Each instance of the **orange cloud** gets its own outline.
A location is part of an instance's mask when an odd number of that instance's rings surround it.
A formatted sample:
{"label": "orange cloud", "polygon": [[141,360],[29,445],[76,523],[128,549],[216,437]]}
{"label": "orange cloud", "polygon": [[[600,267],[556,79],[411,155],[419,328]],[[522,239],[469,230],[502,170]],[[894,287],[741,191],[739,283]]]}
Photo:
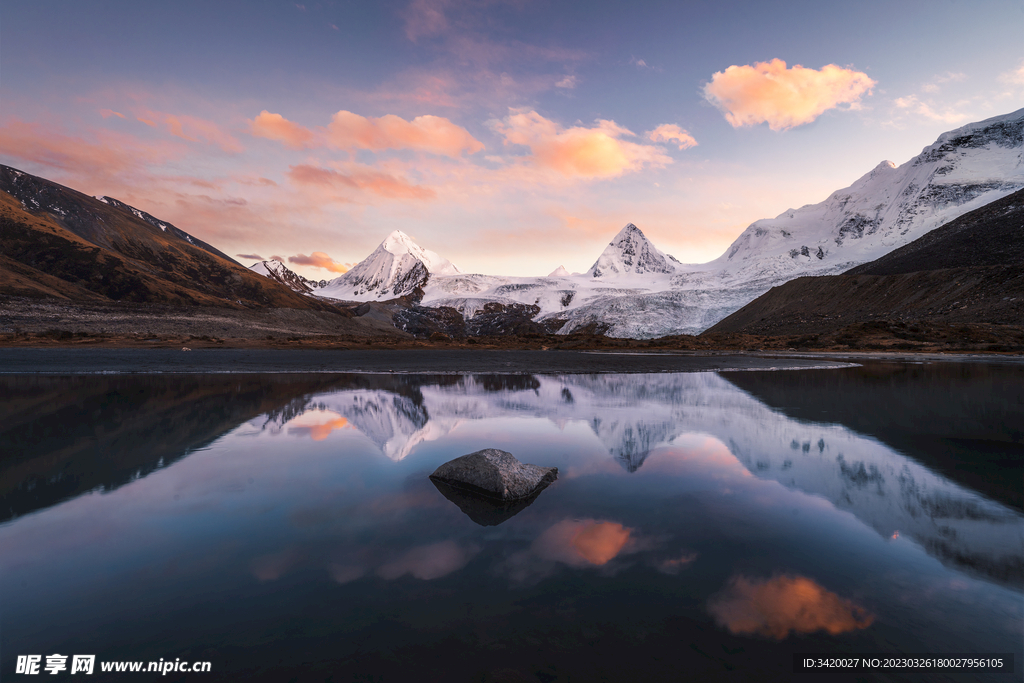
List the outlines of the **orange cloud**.
{"label": "orange cloud", "polygon": [[[309,185],[332,189],[345,188],[371,192],[385,197],[404,199],[430,199],[437,195],[432,189],[414,185],[400,178],[378,171],[362,169],[350,174],[346,174],[331,170],[307,165],[290,166],[288,174],[293,181],[301,185]],[[334,199],[347,201],[343,196],[334,195]]]}
{"label": "orange cloud", "polygon": [[565,177],[592,178],[606,178],[641,169],[645,164],[661,166],[671,163],[672,159],[655,147],[622,140],[622,136],[635,136],[635,134],[612,121],[598,120],[594,128],[576,127],[563,130],[554,122],[533,111],[512,110],[511,114],[503,121],[495,125],[496,131],[504,137],[505,145],[522,145],[530,148],[529,163],[541,168],[554,171]]}
{"label": "orange cloud", "polygon": [[125,115],[119,112],[109,109],[101,109],[99,113],[100,113],[103,118],[108,118],[111,116],[116,116],[125,119]]}
{"label": "orange cloud", "polygon": [[326,128],[316,133],[279,115],[265,110],[249,123],[252,135],[280,141],[295,149],[310,148],[324,145],[345,150],[365,149],[376,152],[389,149],[407,149],[458,158],[466,151],[471,154],[483,150],[484,146],[465,129],[442,117],[423,115],[408,121],[392,114],[377,118],[366,117],[344,110],[337,112]]}
{"label": "orange cloud", "polygon": [[780,576],[769,580],[759,581],[736,576],[724,591],[709,600],[708,609],[717,622],[736,634],[755,634],[782,640],[791,633],[810,633],[823,630],[833,635],[867,627],[873,622],[874,617],[859,606],[827,590],[809,578],[798,576]]}
{"label": "orange cloud", "polygon": [[446,118],[429,115],[419,116],[409,122],[395,115],[388,115],[378,118],[367,118],[342,109],[335,114],[327,128],[329,141],[333,146],[343,149],[365,149],[375,151],[387,149],[409,149],[428,152],[457,158],[465,151],[471,154],[483,150],[484,146],[462,127],[456,125]]}
{"label": "orange cloud", "polygon": [[768,62],[759,62],[752,65],[730,66],[723,72],[716,72],[704,89],[705,98],[724,113],[727,120],[733,127],[751,126],[767,122],[772,130],[780,131],[811,122],[827,110],[846,104],[856,109],[862,96],[877,84],[864,73],[830,64],[817,71],[797,65],[789,69],[781,59],[774,59]]}
{"label": "orange cloud", "polygon": [[280,115],[263,110],[256,118],[250,121],[251,133],[255,136],[282,142],[294,149],[299,149],[309,146],[314,139],[314,135],[311,131],[296,123],[289,121]]}
{"label": "orange cloud", "polygon": [[304,265],[322,268],[335,273],[345,273],[348,269],[347,265],[335,261],[327,254],[323,252],[314,252],[309,256],[299,254],[288,258],[288,262],[300,265]]}
{"label": "orange cloud", "polygon": [[532,549],[540,557],[565,563],[571,566],[602,565],[606,564],[617,556],[629,540],[632,530],[617,523],[591,520],[563,520],[545,531],[533,544]]}
{"label": "orange cloud", "polygon": [[142,110],[136,113],[137,120],[155,128],[159,127],[158,122],[162,122],[166,130],[173,135],[182,139],[192,142],[205,142],[216,145],[226,152],[231,153],[242,153],[244,148],[237,139],[222,130],[213,122],[188,115],[176,115],[148,110]]}
{"label": "orange cloud", "polygon": [[697,146],[698,144],[694,137],[685,130],[674,124],[662,124],[648,134],[649,139],[655,142],[674,142],[678,143],[679,149],[682,150]]}

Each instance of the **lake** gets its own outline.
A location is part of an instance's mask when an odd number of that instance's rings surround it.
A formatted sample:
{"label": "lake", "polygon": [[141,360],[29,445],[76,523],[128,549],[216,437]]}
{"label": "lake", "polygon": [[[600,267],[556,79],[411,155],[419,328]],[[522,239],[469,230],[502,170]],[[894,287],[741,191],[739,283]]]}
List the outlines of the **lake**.
{"label": "lake", "polygon": [[[70,656],[96,655],[93,680],[571,681],[1020,680],[1024,654],[1024,366],[1018,363],[866,362],[856,367],[805,370],[623,374],[427,374],[371,373],[0,375],[0,677],[17,681],[18,656],[39,655],[42,676],[49,657]],[[527,505],[510,510],[444,494],[426,477],[443,462],[483,448],[506,449],[524,462],[559,468],[558,480]],[[898,669],[793,673],[795,652],[827,657],[902,655],[1009,655],[1008,670]],[[100,671],[102,662],[210,662],[209,673],[126,674]]]}

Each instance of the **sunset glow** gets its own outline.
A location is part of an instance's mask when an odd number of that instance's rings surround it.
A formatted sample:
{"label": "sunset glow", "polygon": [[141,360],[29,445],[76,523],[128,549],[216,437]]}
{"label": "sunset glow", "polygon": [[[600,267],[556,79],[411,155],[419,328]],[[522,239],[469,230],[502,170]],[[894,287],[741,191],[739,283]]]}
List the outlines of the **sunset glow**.
{"label": "sunset glow", "polygon": [[[729,12],[671,4],[645,8],[614,2],[592,6],[417,0],[351,5],[276,2],[256,9],[246,2],[178,3],[172,8],[116,1],[97,13],[82,3],[61,1],[5,5],[1,33],[0,162],[92,194],[114,196],[233,254],[282,254],[306,278],[331,278],[366,257],[387,234],[399,228],[470,273],[543,276],[562,264],[570,272],[587,270],[620,227],[632,221],[661,249],[687,264],[716,259],[750,222],[821,200],[888,159],[902,164],[948,128],[1020,108],[1024,102],[1024,55],[1019,42],[1020,6],[993,0],[966,14],[949,7],[892,6],[877,2],[839,7],[780,7],[751,3]],[[940,44],[933,36],[958,35]]]}

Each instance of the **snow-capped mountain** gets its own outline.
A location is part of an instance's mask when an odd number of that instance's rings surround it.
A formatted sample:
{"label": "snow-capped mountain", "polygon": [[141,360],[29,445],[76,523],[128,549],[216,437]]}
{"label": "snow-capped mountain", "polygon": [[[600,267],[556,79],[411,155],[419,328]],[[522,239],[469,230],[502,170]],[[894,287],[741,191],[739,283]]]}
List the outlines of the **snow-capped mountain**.
{"label": "snow-capped mountain", "polygon": [[877,258],[962,215],[1024,187],[1024,113],[1024,109],[946,132],[917,156],[899,166],[885,160],[850,186],[834,192],[823,202],[789,210],[772,219],[762,219],[750,225],[718,259],[704,264],[683,264],[654,246],[634,224],[625,225],[586,273],[570,275],[561,267],[546,277],[508,277],[462,273],[447,260],[418,246],[406,234],[395,230],[368,258],[315,293],[343,300],[386,300],[423,290],[422,306],[455,308],[468,318],[481,312],[488,303],[537,305],[537,320],[547,320],[564,334],[595,323],[610,336],[640,338],[700,333],[775,286],[801,276],[836,274]]}
{"label": "snow-capped mountain", "polygon": [[563,277],[571,275],[564,267],[560,265],[559,267],[555,269],[552,273],[550,273],[548,277]]}
{"label": "snow-capped mountain", "polygon": [[680,264],[675,258],[658,250],[635,225],[629,223],[618,233],[586,274],[594,278],[627,274],[674,273]]}
{"label": "snow-capped mountain", "polygon": [[642,338],[703,331],[773,287],[800,276],[835,274],[875,259],[949,221],[1024,187],[1024,109],[946,132],[920,154],[899,167],[887,160],[846,188],[837,191],[821,203],[787,211],[773,219],[758,220],[746,229],[720,258],[705,264],[682,264],[655,248],[632,223],[623,228],[586,275],[539,278],[503,278],[475,275],[433,278],[426,288],[423,305],[453,306],[469,317],[489,302],[534,304],[541,308],[539,317],[565,320],[558,332],[567,333],[596,322],[611,336]]}
{"label": "snow-capped mountain", "polygon": [[272,259],[258,262],[249,267],[251,271],[277,281],[297,292],[306,294],[318,291],[328,285],[326,280],[315,281],[306,278],[288,268],[280,260]]}
{"label": "snow-capped mountain", "polygon": [[461,272],[448,260],[431,251],[422,248],[403,232],[395,230],[369,256],[343,275],[331,281],[317,293],[321,296],[352,301],[387,300],[410,294],[417,288],[423,287],[432,276],[456,276]]}

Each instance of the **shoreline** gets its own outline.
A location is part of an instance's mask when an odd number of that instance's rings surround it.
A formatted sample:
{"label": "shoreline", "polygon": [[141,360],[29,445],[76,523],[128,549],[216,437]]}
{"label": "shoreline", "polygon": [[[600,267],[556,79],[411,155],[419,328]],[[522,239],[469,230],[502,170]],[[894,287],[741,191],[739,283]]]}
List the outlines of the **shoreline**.
{"label": "shoreline", "polygon": [[334,350],[294,349],[198,349],[187,352],[169,349],[108,348],[0,348],[0,374],[92,375],[97,374],[347,374],[351,373],[396,374],[567,374],[720,372],[834,369],[856,366],[866,362],[987,362],[1024,363],[1024,358],[975,354],[969,355],[872,353],[779,353],[635,351],[609,351],[428,349]]}

